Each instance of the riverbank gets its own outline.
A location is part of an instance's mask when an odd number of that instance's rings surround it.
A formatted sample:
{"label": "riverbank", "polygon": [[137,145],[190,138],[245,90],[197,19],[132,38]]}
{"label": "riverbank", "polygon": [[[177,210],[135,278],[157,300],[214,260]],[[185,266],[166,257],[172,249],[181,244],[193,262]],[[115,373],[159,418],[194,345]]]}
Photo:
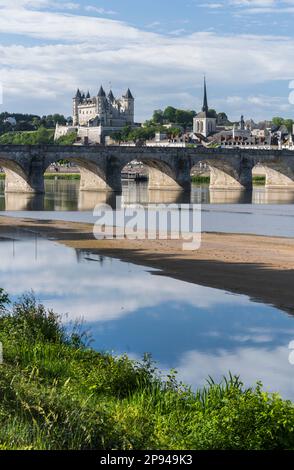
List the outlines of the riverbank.
{"label": "riverbank", "polygon": [[282,400],[279,396],[265,393],[260,385],[246,389],[238,377],[229,376],[220,384],[214,383],[211,378],[206,387],[193,392],[187,387],[177,381],[175,372],[171,371],[167,377],[162,377],[148,356],[141,362],[130,360],[127,356],[114,357],[109,354],[94,351],[85,344],[85,338],[78,329],[69,330],[65,328],[59,315],[36,302],[32,294],[27,294],[11,306],[8,296],[0,288],[0,340],[3,344],[3,362],[0,366],[0,450],[130,450],[134,449],[185,450],[191,449],[200,450],[254,450],[294,449],[294,404],[290,401]]}
{"label": "riverbank", "polygon": [[96,240],[93,236],[91,224],[67,222],[63,221],[37,220],[0,216],[0,236],[5,237],[13,230],[23,229],[57,241],[77,250],[95,252],[136,264],[157,269],[151,274],[169,276],[184,281],[246,295],[254,300],[273,305],[292,314],[294,313],[294,239],[290,238],[218,233],[202,233],[202,242],[200,250],[194,251],[183,251],[181,240]]}

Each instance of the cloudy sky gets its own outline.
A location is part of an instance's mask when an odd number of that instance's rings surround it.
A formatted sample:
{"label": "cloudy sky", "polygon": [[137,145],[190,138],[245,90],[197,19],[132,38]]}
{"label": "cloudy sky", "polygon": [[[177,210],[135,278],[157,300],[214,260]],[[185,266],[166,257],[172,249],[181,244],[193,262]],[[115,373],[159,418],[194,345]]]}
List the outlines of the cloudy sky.
{"label": "cloudy sky", "polygon": [[218,110],[227,112],[232,119],[239,119],[240,114],[257,119],[270,118],[275,115],[294,117],[294,104],[289,103],[290,86],[294,85],[294,35],[292,26],[294,18],[294,0],[139,0],[74,0],[70,1],[46,0],[0,0],[0,80],[3,90],[3,103],[0,107],[0,111],[23,112],[46,114],[57,112],[71,115],[71,99],[77,87],[96,94],[101,82],[107,90],[110,82],[116,95],[122,94],[129,86],[136,98],[136,119],[141,120],[148,118],[154,109],[163,108],[168,105],[199,110],[201,103],[203,73],[207,76],[209,88],[209,104]]}

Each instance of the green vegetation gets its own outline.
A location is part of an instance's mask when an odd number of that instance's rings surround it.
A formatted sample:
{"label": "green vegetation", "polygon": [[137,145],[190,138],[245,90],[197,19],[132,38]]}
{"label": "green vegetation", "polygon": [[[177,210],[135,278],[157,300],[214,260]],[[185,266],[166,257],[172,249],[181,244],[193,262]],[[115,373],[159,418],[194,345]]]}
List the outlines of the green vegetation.
{"label": "green vegetation", "polygon": [[175,373],[171,372],[164,382],[147,355],[141,363],[130,360],[126,356],[115,358],[108,354],[95,352],[85,345],[87,339],[75,325],[69,333],[62,325],[60,316],[38,304],[32,294],[27,294],[14,304],[10,305],[7,294],[0,289],[0,339],[3,344],[4,362],[0,367],[0,449],[188,449],[294,449],[294,407],[292,403],[281,399],[278,395],[263,392],[260,383],[254,388],[245,388],[238,378],[231,376],[220,384],[209,381],[208,386],[194,393],[177,381]]}
{"label": "green vegetation", "polygon": [[22,145],[26,145],[49,144],[54,144],[54,129],[48,129],[41,127],[36,131],[11,132],[9,132],[0,136],[0,143],[5,145],[9,144]]}
{"label": "green vegetation", "polygon": [[210,182],[210,176],[195,175],[191,177],[191,181],[192,183],[209,184]]}
{"label": "green vegetation", "polygon": [[[192,176],[191,179],[192,183],[210,184],[210,178],[209,176],[195,175],[196,176]],[[253,179],[253,184],[260,185],[265,185],[266,179],[266,177],[264,176],[253,176],[252,181]]]}
{"label": "green vegetation", "polygon": [[67,145],[71,145],[75,143],[76,139],[76,133],[70,133],[67,135],[59,138],[58,140],[54,141],[54,137],[55,129],[46,129],[45,127],[41,127],[36,131],[30,131],[8,132],[0,136],[0,143],[5,145],[9,144],[20,145],[37,145],[46,144]]}
{"label": "green vegetation", "polygon": [[265,185],[266,181],[266,177],[264,176],[253,176],[253,183],[257,185]]}
{"label": "green vegetation", "polygon": [[147,140],[154,139],[156,132],[161,132],[166,134],[167,138],[174,138],[181,135],[182,132],[180,128],[176,127],[172,127],[168,129],[160,125],[157,125],[150,121],[147,121],[144,125],[144,127],[140,127],[133,129],[129,126],[126,126],[120,131],[112,133],[111,137],[118,143],[125,142],[133,142],[138,143],[143,142]]}
{"label": "green vegetation", "polygon": [[284,125],[290,133],[291,132],[292,132],[294,121],[293,119],[285,119],[281,117],[273,117],[272,122],[274,126],[280,127]]}
{"label": "green vegetation", "polygon": [[[38,130],[41,126],[50,129],[55,128],[57,123],[63,125],[67,123],[65,122],[70,122],[71,118],[66,118],[62,115],[58,114],[43,116],[41,117],[36,115],[28,114],[12,113],[4,112],[0,114],[0,135],[4,134],[11,131],[17,132],[20,131],[33,131]],[[16,125],[13,125],[8,122],[4,122],[11,117],[15,118],[16,122]]]}
{"label": "green vegetation", "polygon": [[56,178],[64,180],[80,180],[80,173],[60,173],[62,172],[50,173],[49,172],[44,174],[45,179],[52,180],[56,179]]}
{"label": "green vegetation", "polygon": [[77,136],[76,132],[70,132],[70,133],[66,135],[61,137],[54,142],[55,144],[60,145],[72,145],[76,142]]}
{"label": "green vegetation", "polygon": [[151,121],[155,124],[164,124],[175,123],[185,128],[193,126],[193,119],[197,113],[191,110],[187,110],[177,109],[169,105],[164,111],[160,110],[155,110]]}

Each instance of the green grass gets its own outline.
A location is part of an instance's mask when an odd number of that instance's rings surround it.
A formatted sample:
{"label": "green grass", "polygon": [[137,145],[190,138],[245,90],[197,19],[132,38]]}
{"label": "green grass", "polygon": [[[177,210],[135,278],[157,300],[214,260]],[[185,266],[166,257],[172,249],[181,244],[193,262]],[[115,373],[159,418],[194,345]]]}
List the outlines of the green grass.
{"label": "green grass", "polygon": [[140,363],[131,360],[127,357],[113,357],[109,354],[96,352],[85,345],[88,339],[75,326],[68,333],[62,325],[60,316],[38,304],[32,294],[26,295],[15,304],[9,306],[7,296],[0,289],[0,339],[3,343],[4,361],[0,368],[0,449],[180,449],[294,449],[294,405],[289,401],[282,400],[279,396],[263,392],[260,383],[253,388],[246,388],[237,377],[230,376],[217,385],[211,378],[206,387],[194,393],[176,380],[176,374],[172,371],[167,379],[163,380],[148,356]]}
{"label": "green grass", "polygon": [[45,173],[44,177],[46,178],[44,179],[52,180],[58,178],[58,179],[67,180],[80,180],[80,173],[61,173],[58,172],[54,173]]}
{"label": "green grass", "polygon": [[[64,180],[80,180],[80,174],[78,173],[61,173],[55,172],[57,173],[46,173],[44,174],[44,178],[47,180],[55,180],[56,178]],[[5,173],[0,173],[0,180],[6,179],[5,178]]]}
{"label": "green grass", "polygon": [[196,175],[191,177],[191,181],[192,183],[205,184],[209,184],[210,182],[210,178],[211,177],[207,176]]}
{"label": "green grass", "polygon": [[258,185],[265,185],[266,181],[266,177],[264,176],[253,176],[253,184]]}
{"label": "green grass", "polygon": [[[205,184],[209,184],[210,182],[210,177],[208,176],[194,175],[196,176],[192,176],[191,179],[192,183]],[[252,180],[254,185],[265,185],[266,181],[266,177],[264,176],[253,176]]]}

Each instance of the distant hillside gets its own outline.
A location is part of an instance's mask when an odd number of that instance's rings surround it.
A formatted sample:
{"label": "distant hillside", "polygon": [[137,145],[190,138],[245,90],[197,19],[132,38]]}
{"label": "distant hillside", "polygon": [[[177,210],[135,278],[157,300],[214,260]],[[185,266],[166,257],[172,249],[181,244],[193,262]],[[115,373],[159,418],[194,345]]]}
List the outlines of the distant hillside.
{"label": "distant hillside", "polygon": [[[62,115],[59,114],[49,115],[41,117],[37,115],[28,114],[12,113],[4,112],[0,114],[0,136],[7,133],[12,131],[16,132],[23,131],[35,131],[41,128],[52,129],[56,127],[56,123],[61,124],[66,124],[71,118],[66,118]],[[13,118],[17,121],[15,125],[5,121],[9,118]]]}
{"label": "distant hillside", "polygon": [[8,132],[0,136],[0,144],[30,145],[45,144],[49,144],[54,143],[54,129],[39,128],[37,131],[10,132]]}

